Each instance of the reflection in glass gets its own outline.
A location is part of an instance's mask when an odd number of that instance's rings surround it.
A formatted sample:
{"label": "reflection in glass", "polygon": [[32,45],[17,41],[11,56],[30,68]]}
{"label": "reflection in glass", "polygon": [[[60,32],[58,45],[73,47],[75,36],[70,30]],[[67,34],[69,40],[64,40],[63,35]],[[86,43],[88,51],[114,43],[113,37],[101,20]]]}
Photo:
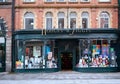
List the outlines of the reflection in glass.
{"label": "reflection in glass", "polygon": [[82,45],[78,45],[82,48],[78,51],[81,52],[80,55],[79,60],[76,66],[79,67],[117,67],[117,63],[116,61],[117,57],[115,51],[115,46],[113,46],[114,44],[113,45],[114,40],[111,40],[110,44],[109,41],[110,40],[91,40],[90,45],[87,40],[81,40],[80,43]]}
{"label": "reflection in glass", "polygon": [[44,41],[19,41],[21,40],[17,41],[17,51],[18,49],[16,56],[17,54],[16,59],[16,69],[33,69],[48,68],[57,68],[57,57],[58,56],[54,55],[54,42],[50,41],[45,41],[48,43],[46,44],[45,45]]}

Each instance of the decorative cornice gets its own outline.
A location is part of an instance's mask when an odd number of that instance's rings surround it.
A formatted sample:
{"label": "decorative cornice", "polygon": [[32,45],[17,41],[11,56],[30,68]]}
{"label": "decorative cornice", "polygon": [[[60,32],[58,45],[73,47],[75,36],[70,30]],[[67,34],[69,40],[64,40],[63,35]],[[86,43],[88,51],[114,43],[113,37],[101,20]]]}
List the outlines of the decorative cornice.
{"label": "decorative cornice", "polygon": [[118,8],[120,6],[116,5],[71,5],[73,6],[69,5],[63,5],[65,6],[57,5],[58,6],[54,5],[45,5],[41,6],[15,6],[15,8]]}

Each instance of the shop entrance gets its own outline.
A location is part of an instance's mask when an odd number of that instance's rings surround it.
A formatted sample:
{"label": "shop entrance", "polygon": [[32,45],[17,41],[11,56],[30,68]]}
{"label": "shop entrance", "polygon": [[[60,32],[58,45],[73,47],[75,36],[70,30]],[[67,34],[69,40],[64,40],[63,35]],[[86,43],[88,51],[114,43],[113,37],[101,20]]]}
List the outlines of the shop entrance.
{"label": "shop entrance", "polygon": [[70,52],[62,52],[61,55],[61,70],[72,70],[73,65],[72,60],[72,53]]}
{"label": "shop entrance", "polygon": [[0,71],[4,71],[5,69],[5,62],[4,49],[4,45],[2,44],[0,44]]}

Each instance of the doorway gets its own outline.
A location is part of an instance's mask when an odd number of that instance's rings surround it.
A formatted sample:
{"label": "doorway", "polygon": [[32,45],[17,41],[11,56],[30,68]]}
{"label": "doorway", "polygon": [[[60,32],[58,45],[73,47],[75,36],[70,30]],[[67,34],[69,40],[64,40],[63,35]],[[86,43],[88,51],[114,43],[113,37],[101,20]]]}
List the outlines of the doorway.
{"label": "doorway", "polygon": [[72,53],[68,52],[62,52],[61,55],[61,70],[72,70],[73,66],[73,62],[72,64],[73,61],[73,58]]}

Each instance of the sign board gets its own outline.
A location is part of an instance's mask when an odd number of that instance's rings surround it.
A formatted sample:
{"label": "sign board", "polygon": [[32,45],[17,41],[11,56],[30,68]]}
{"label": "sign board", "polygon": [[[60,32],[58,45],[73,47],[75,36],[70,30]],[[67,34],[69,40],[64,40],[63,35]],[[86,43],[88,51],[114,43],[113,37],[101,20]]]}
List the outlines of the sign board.
{"label": "sign board", "polygon": [[5,43],[5,41],[4,37],[0,37],[0,43]]}

